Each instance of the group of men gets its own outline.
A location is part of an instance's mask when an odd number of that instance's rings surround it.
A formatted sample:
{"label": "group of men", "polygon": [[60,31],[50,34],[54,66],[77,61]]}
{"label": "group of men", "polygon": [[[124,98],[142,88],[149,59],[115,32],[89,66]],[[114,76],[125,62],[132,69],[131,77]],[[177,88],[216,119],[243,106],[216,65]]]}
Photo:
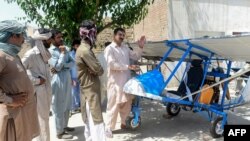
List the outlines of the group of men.
{"label": "group of men", "polygon": [[[79,30],[81,41],[74,41],[72,45],[72,53],[67,49],[63,42],[63,35],[60,31],[41,28],[36,31],[32,37],[35,41],[33,48],[27,51],[21,60],[18,55],[25,38],[25,26],[15,21],[1,21],[0,24],[0,141],[29,141],[33,140],[44,141],[50,141],[49,114],[51,109],[52,111],[56,128],[57,139],[71,139],[74,137],[69,133],[75,130],[68,127],[69,112],[72,108],[72,104],[76,108],[81,106],[82,117],[85,127],[84,136],[87,141],[106,141],[106,137],[111,138],[116,124],[118,113],[120,114],[121,120],[121,128],[126,130],[126,121],[131,109],[132,98],[123,92],[123,86],[130,78],[130,70],[138,70],[138,66],[131,64],[130,59],[138,60],[141,56],[145,41],[144,35],[138,42],[139,48],[134,51],[130,50],[128,46],[123,43],[125,36],[125,31],[122,27],[114,30],[114,41],[105,48],[104,53],[107,69],[107,76],[108,80],[107,85],[107,121],[105,126],[102,116],[100,82],[99,77],[105,72],[92,50],[95,44],[97,33],[97,28],[93,21],[86,20],[81,23]],[[71,93],[73,89],[73,101]]]}

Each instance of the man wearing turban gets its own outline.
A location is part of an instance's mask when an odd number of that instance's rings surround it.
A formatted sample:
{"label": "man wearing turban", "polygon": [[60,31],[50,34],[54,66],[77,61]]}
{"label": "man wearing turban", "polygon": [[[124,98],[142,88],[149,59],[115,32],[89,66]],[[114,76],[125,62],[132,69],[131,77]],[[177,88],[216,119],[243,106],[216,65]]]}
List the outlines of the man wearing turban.
{"label": "man wearing turban", "polygon": [[49,119],[49,115],[51,102],[51,95],[52,93],[50,81],[51,81],[50,72],[48,64],[48,60],[51,58],[51,54],[49,53],[48,48],[50,47],[52,34],[51,34],[50,30],[42,28],[41,28],[36,31],[32,37],[33,40],[35,40],[35,46],[31,49],[25,53],[24,57],[22,59],[23,64],[26,69],[30,79],[32,82],[34,86],[37,98],[37,106],[38,116],[40,128],[40,136],[39,136],[32,140],[41,141],[50,141]]}
{"label": "man wearing turban", "polygon": [[76,62],[78,69],[78,78],[80,82],[81,98],[81,109],[83,121],[85,125],[85,131],[84,133],[86,141],[106,141],[105,134],[102,112],[101,107],[101,98],[100,83],[99,76],[103,75],[104,70],[95,56],[92,50],[95,43],[96,37],[96,26],[92,21],[86,20],[81,23],[80,28],[80,36],[82,40],[80,46],[77,50],[76,55]]}
{"label": "man wearing turban", "polygon": [[39,135],[38,121],[36,105],[36,98],[32,83],[31,82],[20,59],[17,55],[21,48],[21,46],[24,42],[24,38],[25,28],[24,26],[15,21],[1,21],[0,24],[0,141],[31,141],[35,137]]}

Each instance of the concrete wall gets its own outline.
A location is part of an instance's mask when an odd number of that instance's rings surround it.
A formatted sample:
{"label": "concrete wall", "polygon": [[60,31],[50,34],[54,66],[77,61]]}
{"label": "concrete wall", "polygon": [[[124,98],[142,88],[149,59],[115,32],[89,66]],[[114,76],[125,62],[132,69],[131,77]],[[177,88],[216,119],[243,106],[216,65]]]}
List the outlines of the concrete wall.
{"label": "concrete wall", "polygon": [[168,38],[171,39],[189,38],[198,37],[206,35],[212,36],[219,35],[232,35],[232,32],[250,32],[249,24],[250,25],[250,0],[169,0],[168,10]]}

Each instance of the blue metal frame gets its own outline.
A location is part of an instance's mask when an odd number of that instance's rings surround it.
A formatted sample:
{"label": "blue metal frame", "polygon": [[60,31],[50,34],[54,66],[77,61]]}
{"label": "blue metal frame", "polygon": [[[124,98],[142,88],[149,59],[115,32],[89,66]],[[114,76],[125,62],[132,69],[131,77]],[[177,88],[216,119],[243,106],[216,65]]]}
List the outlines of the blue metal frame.
{"label": "blue metal frame", "polygon": [[[224,102],[227,92],[229,81],[228,81],[224,83],[223,92],[222,100],[221,103],[221,107],[225,106],[224,105]],[[228,78],[230,75],[230,73],[232,62],[233,61],[229,61],[227,65],[227,74],[226,72]]]}
{"label": "blue metal frame", "polygon": [[224,74],[215,72],[209,72],[208,71],[207,76],[213,76],[223,78],[227,78],[228,76],[228,74]]}
{"label": "blue metal frame", "polygon": [[132,124],[137,124],[139,121],[141,111],[139,107],[140,99],[140,97],[136,96],[134,102],[132,106],[132,111],[134,118],[134,123]]}
{"label": "blue metal frame", "polygon": [[[193,44],[189,42],[189,40],[185,39],[187,40],[176,40],[168,41],[166,42],[166,46],[169,46],[170,48],[166,54],[164,56],[157,68],[158,70],[163,63],[168,57],[174,48],[179,50],[184,51],[184,53],[180,60],[179,61],[175,68],[166,81],[163,88],[162,87],[162,91],[163,91],[165,87],[166,87],[173,77],[174,75],[177,71],[181,64],[189,54],[191,55],[193,54],[199,57],[204,60],[208,60],[211,59],[211,58],[215,53],[205,48],[195,45],[193,45]],[[206,56],[192,52],[192,48],[196,48],[197,49],[213,55],[209,56],[211,57],[209,58]],[[187,45],[188,45],[188,49],[186,49],[176,46],[175,43],[179,43],[182,42]]]}
{"label": "blue metal frame", "polygon": [[[217,58],[213,58],[215,54],[214,52],[207,49],[203,47],[192,44],[188,39],[183,39],[185,40],[176,40],[166,41],[166,45],[169,47],[170,47],[168,51],[164,56],[157,67],[158,70],[163,63],[169,56],[173,49],[177,49],[183,51],[184,53],[180,59],[178,63],[167,79],[164,83],[162,90],[162,92],[172,79],[174,75],[178,70],[182,62],[184,62],[184,61],[188,55],[195,55],[205,60],[204,72],[204,78],[203,78],[201,87],[204,83],[206,78],[205,77],[206,76],[213,76],[222,78],[226,78],[229,77],[231,68],[231,61],[228,62],[227,69],[227,73],[225,74],[220,73],[208,72],[208,67],[210,64],[212,59],[213,60],[225,60],[227,59]],[[222,100],[220,105],[218,105],[216,109],[223,111],[224,100],[225,98],[228,86],[228,82],[225,82],[224,84]],[[194,102],[197,102],[200,96],[200,93],[199,93],[195,100],[196,101],[189,103],[186,101],[179,100],[175,102],[179,103],[179,104],[190,105],[190,106],[195,104]],[[192,51],[193,48],[197,49],[206,53],[210,54],[210,57],[199,54],[196,53]],[[182,43],[188,46],[188,48],[186,49],[177,46],[176,43]],[[172,100],[168,101],[169,100],[165,99],[165,102],[173,102]]]}
{"label": "blue metal frame", "polygon": [[188,55],[189,55],[190,50],[191,52],[192,46],[189,46],[189,47],[185,53],[183,55],[176,66],[173,71],[168,78],[164,84],[162,90],[163,91],[168,84],[170,82],[174,75],[176,73],[180,66],[187,56]]}
{"label": "blue metal frame", "polygon": [[[180,59],[178,63],[167,79],[164,83],[162,90],[162,92],[172,79],[174,75],[178,70],[180,66],[185,60],[188,55],[195,55],[199,57],[205,61],[204,64],[204,77],[202,81],[202,86],[204,85],[207,74],[209,76],[213,76],[223,78],[228,78],[230,75],[231,66],[232,62],[222,58],[212,58],[217,54],[203,47],[192,44],[188,39],[186,40],[176,40],[166,41],[166,46],[170,47],[156,68],[158,71],[164,62],[169,56],[173,49],[177,49],[183,51],[184,53]],[[198,101],[201,94],[202,93],[199,93],[194,101],[190,101],[183,99],[183,100],[167,97],[162,97],[162,102],[165,103],[176,103],[180,105],[183,105],[193,107],[195,112],[207,111],[208,115],[209,121],[211,121],[216,117],[222,117],[223,119],[222,123],[223,127],[223,129],[227,121],[227,115],[228,114],[223,111],[241,104],[238,102],[231,103],[229,104],[225,104],[225,98],[227,93],[228,83],[230,82],[225,82],[224,85],[223,89],[223,93],[221,103],[217,104],[212,104],[208,105],[200,103]],[[211,63],[212,60],[219,60],[228,61],[227,64],[227,70],[226,74],[210,72],[208,72],[208,68]],[[140,98],[137,98],[136,103],[132,108],[132,110],[134,114],[135,122],[138,122],[140,114],[139,103]],[[192,51],[192,49],[200,50],[201,51],[207,54],[209,54],[209,56],[205,56]],[[175,43],[182,43],[188,46],[187,50],[181,47],[180,47]],[[215,114],[216,116],[213,115]]]}
{"label": "blue metal frame", "polygon": [[172,45],[164,56],[160,63],[159,64],[156,68],[158,71],[160,68],[160,67],[168,57],[174,48]]}
{"label": "blue metal frame", "polygon": [[[167,41],[166,46],[175,47],[173,48],[178,49],[184,52],[188,51],[187,50],[183,48],[177,46],[173,43],[172,42],[168,42]],[[196,53],[192,51],[190,51],[190,54],[193,54],[203,59],[207,59],[207,57],[203,55]],[[188,44],[187,42],[186,44]]]}
{"label": "blue metal frame", "polygon": [[[212,54],[211,52],[209,59],[210,57],[210,59],[206,60],[205,59],[204,71],[204,75],[200,88],[201,89],[205,82],[206,78],[205,76],[208,74],[208,69],[210,62],[211,64],[211,58],[214,56],[213,52]],[[200,97],[201,93],[199,93],[196,98],[195,101],[198,101]]]}

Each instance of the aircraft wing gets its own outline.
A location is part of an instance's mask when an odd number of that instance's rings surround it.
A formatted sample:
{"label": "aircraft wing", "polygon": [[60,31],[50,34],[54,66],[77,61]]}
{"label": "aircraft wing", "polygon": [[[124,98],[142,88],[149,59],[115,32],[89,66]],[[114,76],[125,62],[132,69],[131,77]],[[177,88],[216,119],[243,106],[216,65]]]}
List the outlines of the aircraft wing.
{"label": "aircraft wing", "polygon": [[[227,59],[233,61],[250,61],[250,35],[242,35],[240,36],[226,36],[222,37],[202,38],[191,39],[179,40],[173,40],[154,42],[149,42],[145,45],[143,53],[143,57],[148,58],[158,59],[162,58],[172,44],[174,46],[179,49],[174,49],[170,55],[169,54],[168,60],[175,61],[173,60],[178,60],[183,55],[183,51],[186,51],[190,45],[194,46],[191,51],[193,54],[197,54],[192,57],[192,59],[196,59],[200,58],[196,56],[198,56],[209,57],[212,51],[214,53],[216,57],[221,58]],[[135,44],[130,44],[131,48],[135,48],[138,46]]]}
{"label": "aircraft wing", "polygon": [[190,40],[191,43],[195,45],[200,46],[209,50],[210,50],[215,53],[219,56],[226,59],[233,61],[250,61],[250,35],[245,35],[241,36],[237,36],[221,37],[216,38],[200,39],[194,39]]}

